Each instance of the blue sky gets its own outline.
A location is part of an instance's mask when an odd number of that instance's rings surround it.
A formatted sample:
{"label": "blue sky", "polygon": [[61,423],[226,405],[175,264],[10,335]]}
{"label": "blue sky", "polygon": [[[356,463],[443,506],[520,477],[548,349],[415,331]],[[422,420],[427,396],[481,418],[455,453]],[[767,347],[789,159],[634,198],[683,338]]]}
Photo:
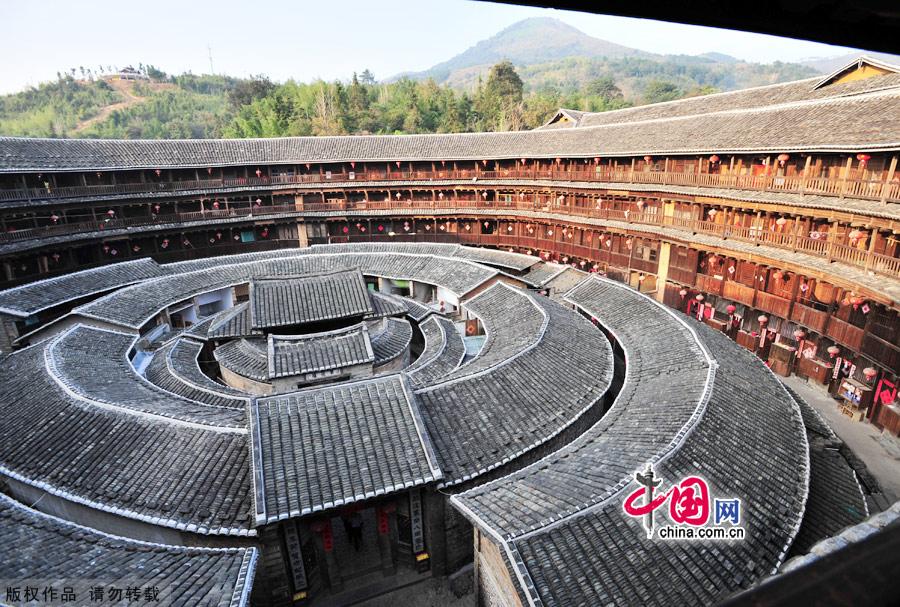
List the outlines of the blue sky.
{"label": "blue sky", "polygon": [[195,73],[209,73],[207,45],[211,46],[215,72],[239,76],[263,73],[275,80],[348,79],[352,73],[368,67],[379,79],[401,72],[425,69],[456,54],[521,19],[539,16],[556,17],[595,37],[653,52],[696,54],[713,50],[748,60],[766,62],[843,54],[847,48],[753,34],[652,21],[462,0],[344,0],[339,2],[272,0],[155,0],[149,3],[124,0],[33,0],[26,2],[3,0],[4,35],[0,37],[0,93],[13,92],[55,77],[55,72],[73,67],[149,63],[175,74],[189,70]]}

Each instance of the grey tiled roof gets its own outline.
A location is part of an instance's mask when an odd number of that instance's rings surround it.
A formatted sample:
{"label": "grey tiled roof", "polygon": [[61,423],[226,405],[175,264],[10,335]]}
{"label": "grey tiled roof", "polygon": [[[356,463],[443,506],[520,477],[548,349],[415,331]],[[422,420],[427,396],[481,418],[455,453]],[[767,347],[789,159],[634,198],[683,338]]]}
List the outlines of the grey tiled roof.
{"label": "grey tiled roof", "polygon": [[[717,331],[662,309],[650,315],[650,301],[623,286],[593,278],[573,290],[568,297],[596,317],[616,336],[626,353],[626,380],[614,405],[597,424],[577,440],[532,466],[451,499],[478,524],[491,531],[514,557],[512,575],[522,575],[529,598],[540,605],[589,605],[640,602],[644,604],[710,604],[770,573],[780,564],[797,532],[807,496],[809,464],[805,433],[797,406],[771,372],[754,356]],[[629,518],[622,509],[622,499],[638,486],[631,475],[652,458],[656,473],[668,485],[692,474],[705,477],[714,497],[741,497],[746,539],[739,542],[678,542],[648,541],[640,522]],[[657,511],[657,526],[670,522],[664,508]],[[698,370],[710,379],[690,378]],[[707,385],[705,394],[696,389]]]}
{"label": "grey tiled roof", "polygon": [[85,270],[62,276],[38,281],[0,292],[0,311],[19,316],[28,316],[45,309],[96,293],[139,282],[151,278],[165,275],[166,271],[150,259],[142,259],[134,261],[112,264],[93,269]]}
{"label": "grey tiled roof", "polygon": [[[239,390],[217,382],[203,372],[200,367],[199,358],[204,344],[184,337],[176,339],[172,344],[165,359],[169,373],[179,381],[198,390],[222,397],[237,399],[240,404],[235,403],[235,406],[245,407],[247,394]],[[149,365],[147,371],[149,376]]]}
{"label": "grey tiled roof", "polygon": [[366,318],[381,318],[389,316],[399,316],[405,314],[408,309],[405,298],[402,298],[388,294],[370,291],[369,294],[372,305],[373,312],[366,316]]}
{"label": "grey tiled roof", "polygon": [[[222,394],[227,387],[218,385],[200,371],[196,358],[199,353],[200,344],[186,339],[178,339],[155,352],[144,373],[150,382],[167,392],[181,396],[190,400],[218,407],[233,409],[243,409],[248,403],[247,397],[239,398],[233,395]],[[188,382],[176,373],[173,359],[177,349],[180,370],[191,374],[192,381]]]}
{"label": "grey tiled roof", "polygon": [[838,533],[842,528],[862,522],[869,515],[866,501],[855,473],[836,446],[823,444],[821,439],[813,439],[810,445],[810,462],[811,468],[809,494],[800,529],[791,547],[791,556],[808,552],[813,545],[822,540]]}
{"label": "grey tiled roof", "polygon": [[452,379],[475,375],[498,364],[503,363],[540,343],[548,329],[549,317],[542,306],[523,292],[499,282],[463,304],[464,309],[480,319],[487,333],[487,337],[478,354],[447,375],[444,379]]}
{"label": "grey tiled roof", "polygon": [[256,280],[250,283],[250,302],[251,320],[253,328],[268,328],[300,324],[367,315],[374,311],[362,273],[356,269],[293,278]]}
{"label": "grey tiled roof", "polygon": [[370,344],[368,331],[364,323],[329,332],[292,336],[268,335],[268,379],[328,371],[373,362],[376,358],[373,352],[374,344]]}
{"label": "grey tiled roof", "polygon": [[24,584],[33,585],[36,580],[52,580],[58,592],[64,586],[71,586],[80,604],[88,604],[91,586],[158,588],[160,604],[178,606],[205,605],[211,607],[240,607],[247,605],[258,552],[256,548],[197,548],[149,543],[115,536],[77,525],[31,509],[0,494],[0,542],[5,548],[0,556],[0,579],[7,580],[6,586],[20,587],[20,596],[24,596]]}
{"label": "grey tiled roof", "polygon": [[208,339],[216,340],[239,337],[249,337],[253,335],[260,334],[260,330],[254,329],[251,325],[251,317],[249,309],[249,302],[244,302],[235,305],[231,308],[223,311],[216,315],[209,327],[207,334]]}
{"label": "grey tiled roof", "polygon": [[517,278],[535,287],[541,287],[551,280],[570,268],[570,266],[552,263],[545,263],[541,262],[528,269],[530,270]]}
{"label": "grey tiled roof", "polygon": [[435,461],[427,434],[420,420],[415,400],[400,375],[389,375],[367,381],[346,383],[258,400],[254,405],[251,424],[256,482],[257,523],[264,523],[324,510],[439,480],[441,472]]}
{"label": "grey tiled roof", "polygon": [[467,352],[461,335],[449,319],[433,315],[418,326],[424,336],[424,348],[417,360],[405,370],[412,385],[416,388],[421,388],[436,382],[456,369],[462,362]]}
{"label": "grey tiled roof", "polygon": [[221,400],[215,405],[197,401],[162,389],[138,374],[128,361],[128,353],[136,336],[82,325],[77,325],[51,341],[47,347],[48,372],[68,390],[84,399],[119,409],[130,410],[178,421],[218,428],[243,429],[246,422],[243,402],[230,399]]}
{"label": "grey tiled roof", "polygon": [[265,340],[261,338],[239,338],[221,345],[216,348],[213,353],[215,358],[222,367],[244,377],[259,381],[267,381],[269,374],[269,364],[266,350],[267,346]]}
{"label": "grey tiled roof", "polygon": [[[628,479],[628,472],[660,457],[687,425],[694,421],[705,395],[711,367],[688,328],[675,320],[667,309],[617,283],[589,278],[574,288],[567,298],[588,311],[613,332],[626,351],[625,382],[613,406],[598,424],[559,453],[495,484],[488,484],[463,494],[466,506],[505,535],[517,535],[548,522],[568,512],[601,501],[620,488],[619,483]],[[598,329],[589,325],[587,330],[599,333]],[[635,431],[652,427],[654,432]],[[576,485],[570,481],[575,477],[580,479]],[[529,499],[521,499],[526,491]]]}
{"label": "grey tiled roof", "polygon": [[139,328],[168,304],[188,299],[198,294],[247,282],[254,278],[273,278],[358,269],[364,273],[391,278],[417,281],[442,286],[462,296],[497,274],[496,270],[461,259],[384,251],[377,253],[338,253],[338,248],[327,254],[314,254],[315,249],[289,249],[270,253],[219,257],[164,266],[172,275],[124,288],[75,309],[76,314],[119,324],[129,328]]}
{"label": "grey tiled roof", "polygon": [[305,137],[238,140],[117,140],[0,138],[0,172],[67,170],[108,170],[120,168],[176,168],[258,164],[295,164],[320,161],[477,160],[500,158],[552,158],[708,152],[819,150],[829,149],[854,150],[897,149],[899,140],[895,117],[900,109],[900,75],[890,75],[813,91],[810,82],[794,83],[799,95],[788,86],[733,93],[600,114],[585,114],[578,124],[596,126],[509,132],[448,134]]}
{"label": "grey tiled roof", "polygon": [[207,341],[207,333],[209,328],[216,319],[217,315],[214,314],[203,319],[193,325],[183,332],[182,336],[190,337],[202,341]]}
{"label": "grey tiled roof", "polygon": [[[44,364],[46,342],[9,355],[0,366],[0,473],[68,500],[129,518],[203,534],[230,534],[253,535],[250,465],[247,432],[226,432],[178,423],[120,408],[113,409],[72,396],[47,374]],[[52,457],[48,457],[47,445],[53,445]]]}
{"label": "grey tiled roof", "polygon": [[702,115],[722,111],[767,107],[807,100],[820,100],[837,97],[850,96],[882,89],[900,87],[900,73],[866,79],[814,89],[819,78],[809,79],[695,97],[669,102],[646,105],[607,112],[583,112],[577,122],[578,127],[628,123],[640,121]]}
{"label": "grey tiled roof", "polygon": [[430,314],[434,312],[432,308],[425,304],[414,299],[402,297],[398,297],[397,299],[401,300],[407,308],[407,316],[417,322],[421,322]]}
{"label": "grey tiled roof", "polygon": [[387,318],[385,327],[380,331],[371,335],[371,344],[375,359],[375,365],[379,366],[395,359],[408,351],[412,338],[412,327],[406,319]]}
{"label": "grey tiled roof", "polygon": [[[505,331],[504,335],[517,342],[512,351],[496,346],[512,356],[503,360],[486,353],[478,372],[462,372],[479,359],[474,359],[434,385],[416,391],[426,423],[433,438],[447,485],[468,480],[500,466],[546,442],[577,420],[602,399],[612,379],[612,355],[609,342],[580,315],[544,297],[532,296],[523,291],[498,283],[473,301],[481,300],[483,306],[495,304],[504,314],[483,313],[488,333]],[[530,325],[521,327],[524,337],[518,338],[509,327],[511,318],[529,318]],[[547,329],[536,335],[532,325],[545,320]]]}
{"label": "grey tiled roof", "polygon": [[520,271],[524,271],[541,262],[538,258],[518,253],[513,253],[503,250],[469,247],[460,246],[457,249],[454,256],[489,265]]}

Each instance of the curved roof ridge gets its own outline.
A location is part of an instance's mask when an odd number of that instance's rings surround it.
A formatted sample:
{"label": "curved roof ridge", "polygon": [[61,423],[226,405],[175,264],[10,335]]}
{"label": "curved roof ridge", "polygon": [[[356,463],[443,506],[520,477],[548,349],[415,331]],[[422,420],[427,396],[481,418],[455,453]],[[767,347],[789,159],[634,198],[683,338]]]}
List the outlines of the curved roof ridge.
{"label": "curved roof ridge", "polygon": [[[487,340],[479,353],[469,361],[461,365],[453,372],[462,371],[462,373],[453,377],[442,380],[434,384],[416,390],[417,394],[430,391],[443,386],[451,385],[470,378],[482,376],[496,369],[501,368],[513,362],[521,356],[532,350],[540,344],[546,332],[550,318],[548,313],[535,301],[533,296],[525,291],[514,287],[502,281],[498,282],[466,302],[470,303],[501,286],[525,297],[529,302],[543,317],[542,323],[533,341],[526,347],[518,351],[513,355],[479,370],[469,373],[465,373],[467,366],[478,360],[481,356],[487,344]],[[473,315],[478,316],[475,312],[469,310]],[[489,328],[485,327],[486,333]]]}
{"label": "curved roof ridge", "polygon": [[[66,381],[58,367],[54,354],[56,348],[62,340],[68,337],[78,329],[91,329],[136,338],[134,334],[99,328],[81,323],[77,323],[45,342],[40,342],[45,346],[43,350],[44,366],[47,376],[67,395],[80,404],[113,412],[170,424],[218,433],[224,433],[247,434],[246,426],[227,426],[188,420],[173,416],[132,408],[101,400],[82,394]],[[135,374],[151,386],[179,400],[185,400],[193,405],[208,407],[212,406],[189,400],[157,387],[141,376]],[[231,411],[235,410],[222,407],[215,408]]]}

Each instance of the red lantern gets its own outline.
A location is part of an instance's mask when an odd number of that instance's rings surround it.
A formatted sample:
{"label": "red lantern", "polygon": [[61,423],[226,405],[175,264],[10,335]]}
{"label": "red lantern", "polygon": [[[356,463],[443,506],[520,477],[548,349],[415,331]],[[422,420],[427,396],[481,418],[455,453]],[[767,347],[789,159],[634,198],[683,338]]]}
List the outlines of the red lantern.
{"label": "red lantern", "polygon": [[58,222],[59,218],[60,217],[54,214],[49,217],[54,224]]}
{"label": "red lantern", "polygon": [[652,160],[652,156],[648,155],[646,155],[645,157],[644,155],[644,160],[646,163],[650,163]]}
{"label": "red lantern", "polygon": [[159,204],[155,204],[154,207],[154,211],[158,214],[161,208],[161,207]]}
{"label": "red lantern", "polygon": [[806,334],[802,329],[798,329],[793,332],[793,337],[794,335],[795,339],[799,341],[805,338]]}
{"label": "red lantern", "polygon": [[105,243],[102,247],[103,251],[107,254],[110,250],[110,246],[106,244]]}
{"label": "red lantern", "polygon": [[734,314],[736,311],[736,306],[732,304],[729,304],[726,308],[727,313],[730,315]]}
{"label": "red lantern", "polygon": [[783,217],[781,217],[777,219],[775,223],[780,227],[781,227],[787,224],[787,219]]}
{"label": "red lantern", "polygon": [[161,246],[163,249],[168,248],[169,244],[169,240],[167,239],[163,239],[161,243]]}
{"label": "red lantern", "polygon": [[351,168],[354,169],[355,169],[355,164],[357,164],[353,161],[351,161],[350,164]]}
{"label": "red lantern", "polygon": [[594,161],[595,164],[599,164],[600,160],[600,158],[595,156]]}
{"label": "red lantern", "polygon": [[555,161],[557,165],[561,164],[561,158],[556,158]]}
{"label": "red lantern", "polygon": [[262,174],[262,173],[261,169],[258,168],[255,172],[257,178],[260,178]]}
{"label": "red lantern", "polygon": [[777,156],[777,159],[782,166],[783,166],[785,162],[789,160],[790,156],[786,153],[782,153]]}
{"label": "red lantern", "polygon": [[840,352],[840,348],[834,345],[833,345],[829,347],[828,346],[827,351],[831,358],[833,358],[837,356]]}
{"label": "red lantern", "polygon": [[765,325],[768,321],[769,320],[767,316],[765,315],[760,315],[757,320],[761,325]]}
{"label": "red lantern", "polygon": [[871,367],[868,367],[863,370],[863,373],[867,380],[870,381],[877,375],[877,370]]}
{"label": "red lantern", "polygon": [[343,226],[342,231],[345,234],[349,233],[349,227],[345,226]]}
{"label": "red lantern", "polygon": [[138,244],[134,244],[136,245],[133,245],[132,250],[136,253],[140,251],[141,249],[141,248]]}
{"label": "red lantern", "polygon": [[158,178],[161,174],[161,169],[156,169],[155,172],[155,173]]}
{"label": "red lantern", "polygon": [[211,175],[213,170],[211,167],[207,167],[207,171],[208,175]]}
{"label": "red lantern", "polygon": [[54,261],[54,262],[58,263],[61,257],[59,253],[55,253],[51,256]]}
{"label": "red lantern", "polygon": [[484,159],[481,161],[483,166],[486,166],[488,161],[485,159]]}
{"label": "red lantern", "polygon": [[263,238],[267,238],[269,234],[269,230],[268,227],[267,227],[262,230],[261,234]]}
{"label": "red lantern", "polygon": [[709,157],[709,161],[714,164],[719,162],[721,160],[720,159],[717,155],[713,155]]}
{"label": "red lantern", "polygon": [[483,224],[486,229],[490,227],[490,223],[487,221],[486,220]]}
{"label": "red lantern", "polygon": [[110,217],[114,217],[115,215],[115,211],[111,209],[107,211],[107,215]]}
{"label": "red lantern", "polygon": [[686,289],[682,289],[678,292],[682,299],[683,298],[688,294],[688,291]]}
{"label": "red lantern", "polygon": [[384,226],[380,224],[377,226],[377,230],[380,232],[383,232],[384,230]]}
{"label": "red lantern", "polygon": [[215,235],[216,239],[221,240],[223,235],[221,231],[219,231],[215,233]]}
{"label": "red lantern", "polygon": [[259,207],[260,205],[261,207],[261,199],[257,198],[255,201],[255,206]]}
{"label": "red lantern", "polygon": [[867,154],[862,153],[858,154],[857,154],[856,158],[860,163],[860,167],[863,168],[865,167],[867,163],[871,158],[871,156]]}
{"label": "red lantern", "polygon": [[396,161],[395,163],[398,169],[399,168],[401,167],[401,161]]}
{"label": "red lantern", "polygon": [[219,209],[220,207],[220,205],[218,201],[214,201],[213,205],[212,205],[214,209]]}
{"label": "red lantern", "polygon": [[701,302],[704,300],[704,296],[702,294],[698,294],[695,296],[695,300],[699,302]]}

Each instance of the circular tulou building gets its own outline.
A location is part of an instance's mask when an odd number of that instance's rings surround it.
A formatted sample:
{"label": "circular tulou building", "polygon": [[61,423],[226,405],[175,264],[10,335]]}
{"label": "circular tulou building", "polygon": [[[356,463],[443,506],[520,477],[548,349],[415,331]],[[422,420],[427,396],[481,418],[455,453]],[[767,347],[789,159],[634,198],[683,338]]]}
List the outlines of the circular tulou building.
{"label": "circular tulou building", "polygon": [[478,606],[746,604],[821,567],[830,554],[897,530],[899,514],[815,410],[778,379],[795,374],[838,396],[856,390],[843,406],[848,417],[900,433],[897,383],[900,372],[900,68],[865,58],[822,78],[600,113],[562,109],[541,128],[527,132],[198,141],[121,141],[0,138],[0,533],[0,571],[9,605],[26,604],[27,589],[52,587],[78,605],[123,593],[171,605],[346,605],[445,575],[456,585],[471,576]]}

